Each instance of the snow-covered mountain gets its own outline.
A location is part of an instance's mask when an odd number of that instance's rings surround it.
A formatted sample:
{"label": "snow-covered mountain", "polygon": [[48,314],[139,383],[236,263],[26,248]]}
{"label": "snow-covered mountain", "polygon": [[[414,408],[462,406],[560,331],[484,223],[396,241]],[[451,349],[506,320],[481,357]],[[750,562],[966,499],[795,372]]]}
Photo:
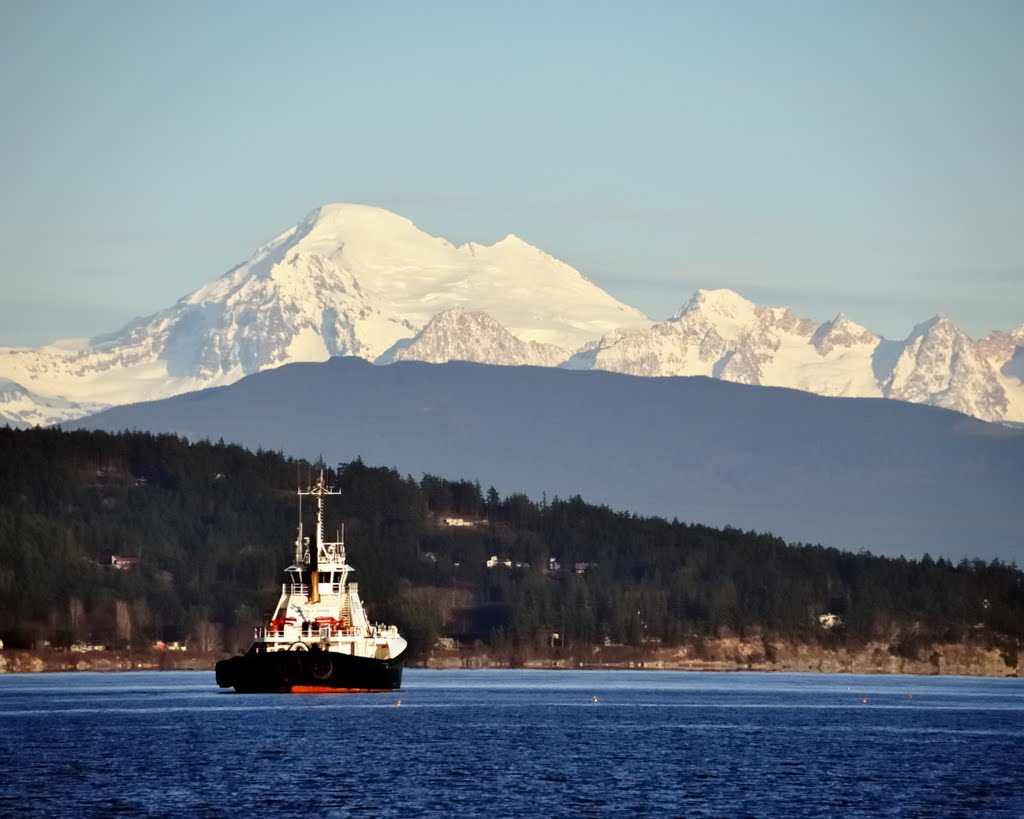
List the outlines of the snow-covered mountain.
{"label": "snow-covered mountain", "polygon": [[1024,325],[1013,330],[992,332],[977,343],[977,349],[996,374],[997,381],[1004,391],[1007,401],[1005,419],[1024,423],[1024,391],[1020,388],[1024,380]]}
{"label": "snow-covered mountain", "polygon": [[703,375],[746,384],[788,387],[828,396],[889,398],[944,407],[990,421],[1024,421],[1024,327],[975,342],[942,315],[917,326],[905,341],[887,341],[842,314],[820,325],[798,316],[787,308],[759,307],[730,290],[701,290],[670,320],[645,329],[609,333],[594,347],[574,356],[569,366],[648,376]]}
{"label": "snow-covered mountain", "polygon": [[356,205],[326,205],[258,249],[249,260],[165,310],[134,321],[117,332],[82,342],[61,342],[36,349],[0,349],[0,375],[19,387],[0,392],[0,419],[19,424],[51,423],[78,417],[100,407],[161,398],[236,381],[245,375],[297,361],[321,361],[334,356],[356,356],[382,364],[403,360],[452,361],[606,370],[642,376],[702,375],[746,384],[789,387],[828,396],[883,397],[947,407],[987,420],[1024,422],[1024,326],[973,341],[944,316],[919,324],[905,341],[888,341],[841,314],[821,325],[784,307],[760,307],[729,290],[700,290],[669,320],[656,323],[601,290],[574,269],[511,235],[492,245],[460,245],[423,233],[409,220],[378,208]]}
{"label": "snow-covered mountain", "polygon": [[[456,308],[485,312],[531,349],[533,359],[558,364],[549,344],[571,351],[617,327],[645,327],[651,322],[641,312],[614,299],[571,267],[511,235],[491,246],[469,243],[459,246],[420,231],[409,220],[378,208],[356,205],[327,205],[314,211],[303,221],[264,245],[246,262],[163,311],[134,321],[116,333],[81,343],[61,343],[37,349],[0,349],[0,374],[37,393],[109,406],[152,399],[234,382],[244,375],[294,361],[320,361],[336,355],[353,355],[373,360],[413,337],[439,313]],[[83,414],[70,407],[65,418]]]}
{"label": "snow-covered mountain", "polygon": [[57,397],[44,396],[34,393],[17,383],[5,378],[0,378],[0,406],[4,410],[0,415],[0,425],[5,424],[15,428],[25,428],[50,425],[72,417],[78,417],[96,412],[104,407],[97,404],[79,404]]}
{"label": "snow-covered mountain", "polygon": [[972,340],[968,337],[947,317],[939,316],[915,327],[883,385],[885,397],[941,406],[990,420],[1005,418],[1008,407],[1007,391],[1000,383],[995,371]]}
{"label": "snow-covered mountain", "polygon": [[437,314],[410,342],[400,342],[394,350],[376,360],[382,364],[402,360],[413,360],[431,363],[445,363],[451,361],[467,361],[486,364],[513,365],[558,366],[569,357],[570,352],[560,346],[534,341],[523,341],[512,334],[488,314],[480,311],[468,311],[462,308],[453,308]]}

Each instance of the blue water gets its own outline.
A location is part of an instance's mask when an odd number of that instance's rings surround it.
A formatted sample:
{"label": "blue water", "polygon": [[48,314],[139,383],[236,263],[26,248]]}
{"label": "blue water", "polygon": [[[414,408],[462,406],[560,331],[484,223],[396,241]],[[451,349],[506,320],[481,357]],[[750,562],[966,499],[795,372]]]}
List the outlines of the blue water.
{"label": "blue water", "polygon": [[0,675],[0,815],[26,817],[188,816],[213,817],[452,816],[935,817],[1024,816],[1024,680],[620,671],[432,671],[407,669],[401,693],[369,695],[239,695],[217,689],[211,672]]}

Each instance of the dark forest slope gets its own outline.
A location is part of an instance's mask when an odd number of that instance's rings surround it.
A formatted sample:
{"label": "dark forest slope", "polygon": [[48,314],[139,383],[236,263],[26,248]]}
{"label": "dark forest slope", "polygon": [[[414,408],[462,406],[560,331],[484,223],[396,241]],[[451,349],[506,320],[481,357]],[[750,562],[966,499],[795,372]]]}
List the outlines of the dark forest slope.
{"label": "dark forest slope", "polygon": [[[363,596],[381,620],[395,620],[421,648],[439,634],[509,646],[544,646],[556,630],[569,643],[675,644],[729,634],[851,645],[880,640],[909,655],[932,640],[980,642],[1013,651],[1024,630],[1024,575],[1014,567],[997,562],[892,559],[809,545],[789,545],[769,535],[640,517],[585,503],[577,496],[538,503],[469,482],[426,476],[416,479],[354,461],[328,473],[344,494],[329,509],[328,526],[343,526]],[[293,553],[297,506],[293,488],[311,467],[272,452],[252,453],[233,445],[187,442],[175,436],[45,430],[17,431],[3,428],[0,435],[0,636],[10,648],[43,640],[144,646],[156,639],[186,640],[205,652],[238,647],[277,598],[281,572]],[[112,554],[138,558],[136,568],[122,572],[110,566]],[[844,625],[828,632],[817,621],[822,613],[840,614]],[[485,566],[491,555],[511,561],[512,568]],[[454,516],[473,525],[447,525]]]}

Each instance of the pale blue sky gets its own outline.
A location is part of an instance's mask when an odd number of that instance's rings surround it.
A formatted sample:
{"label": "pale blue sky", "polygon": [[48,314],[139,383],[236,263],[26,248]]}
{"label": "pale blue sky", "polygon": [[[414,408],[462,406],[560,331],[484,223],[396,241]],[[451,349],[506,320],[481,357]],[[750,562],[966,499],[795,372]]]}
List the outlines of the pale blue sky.
{"label": "pale blue sky", "polygon": [[453,241],[492,242],[511,232],[572,264],[604,289],[658,319],[670,316],[697,287],[731,287],[761,304],[788,304],[819,321],[841,310],[890,338],[905,338],[914,324],[942,311],[975,336],[1024,323],[1024,10],[1022,2],[910,2],[400,3],[0,2],[0,345],[34,344],[114,330],[134,316],[155,312],[244,259],[261,243],[325,202],[355,201],[386,207]]}

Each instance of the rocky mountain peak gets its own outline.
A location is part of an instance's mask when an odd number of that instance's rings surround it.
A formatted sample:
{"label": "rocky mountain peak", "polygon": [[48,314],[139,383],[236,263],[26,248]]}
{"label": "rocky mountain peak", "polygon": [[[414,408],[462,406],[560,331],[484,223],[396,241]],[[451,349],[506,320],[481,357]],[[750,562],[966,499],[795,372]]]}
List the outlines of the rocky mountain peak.
{"label": "rocky mountain peak", "polygon": [[936,331],[939,332],[949,332],[958,331],[954,321],[945,314],[937,314],[926,321],[917,324],[911,332],[911,337]]}
{"label": "rocky mountain peak", "polygon": [[376,363],[390,363],[403,360],[414,360],[436,363],[460,360],[486,364],[555,366],[570,357],[568,351],[553,345],[525,341],[516,337],[487,313],[456,307],[438,313],[411,341],[401,342],[379,359]]}
{"label": "rocky mountain peak", "polygon": [[908,338],[883,387],[885,396],[918,403],[927,403],[990,419],[1004,417],[1008,408],[1008,396],[995,371],[970,338],[947,316],[939,315],[916,326]]}
{"label": "rocky mountain peak", "polygon": [[674,318],[680,318],[687,314],[697,312],[710,316],[720,316],[736,320],[740,320],[752,317],[755,311],[755,305],[735,292],[729,289],[698,289],[690,299],[676,313]]}
{"label": "rocky mountain peak", "polygon": [[1011,360],[1015,365],[1010,369],[1015,369],[1014,376],[1024,381],[1024,346],[1024,326],[1007,331],[997,331],[990,333],[977,343],[978,348],[982,355],[998,370],[1004,371]]}
{"label": "rocky mountain peak", "polygon": [[832,321],[822,323],[812,337],[811,342],[821,356],[827,356],[837,348],[849,348],[859,345],[867,345],[874,346],[879,343],[880,337],[840,312]]}

